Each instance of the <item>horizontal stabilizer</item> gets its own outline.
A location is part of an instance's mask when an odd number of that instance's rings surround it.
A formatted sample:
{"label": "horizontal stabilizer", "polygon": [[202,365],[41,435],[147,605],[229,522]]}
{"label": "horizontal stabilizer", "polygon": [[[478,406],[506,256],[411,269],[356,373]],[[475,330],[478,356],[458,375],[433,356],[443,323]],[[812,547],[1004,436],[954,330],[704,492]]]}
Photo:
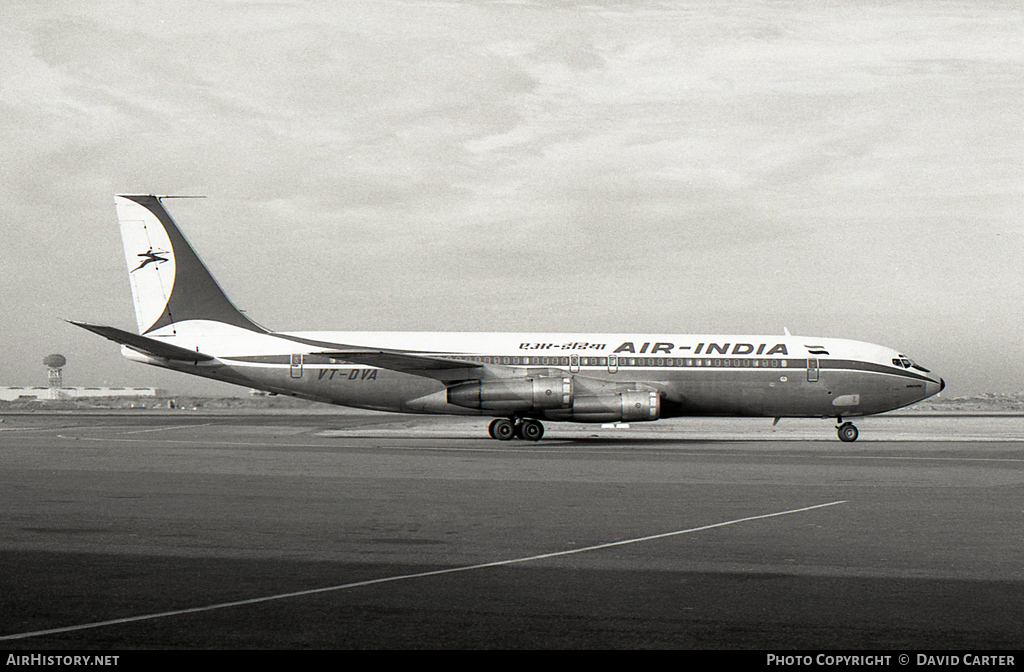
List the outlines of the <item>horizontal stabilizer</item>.
{"label": "horizontal stabilizer", "polygon": [[142,336],[126,331],[112,327],[86,324],[68,320],[70,323],[92,332],[144,354],[171,360],[195,362],[213,360],[214,357],[195,351],[165,343],[155,339]]}

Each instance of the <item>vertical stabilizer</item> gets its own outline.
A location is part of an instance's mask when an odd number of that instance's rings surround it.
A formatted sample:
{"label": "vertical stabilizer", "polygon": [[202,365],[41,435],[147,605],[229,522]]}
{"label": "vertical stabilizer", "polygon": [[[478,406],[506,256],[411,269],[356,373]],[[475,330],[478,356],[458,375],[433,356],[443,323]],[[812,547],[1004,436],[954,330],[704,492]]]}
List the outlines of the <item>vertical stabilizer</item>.
{"label": "vertical stabilizer", "polygon": [[266,332],[240,312],[230,301],[177,227],[156,195],[115,195],[115,201],[134,302],[139,334],[143,335],[169,326],[173,334],[175,324],[191,320],[205,320],[218,322],[262,333]]}

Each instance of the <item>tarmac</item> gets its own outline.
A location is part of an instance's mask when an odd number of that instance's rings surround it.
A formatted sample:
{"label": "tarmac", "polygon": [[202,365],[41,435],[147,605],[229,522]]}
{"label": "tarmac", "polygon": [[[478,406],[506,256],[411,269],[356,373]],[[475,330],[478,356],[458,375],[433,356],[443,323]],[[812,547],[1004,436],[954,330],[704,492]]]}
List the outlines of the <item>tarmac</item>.
{"label": "tarmac", "polygon": [[123,411],[1,414],[0,422],[0,650],[259,649],[656,649],[963,651],[1020,649],[1024,635],[1024,416],[884,416],[854,420],[862,432],[857,443],[840,443],[830,420],[679,419],[622,428],[548,423],[544,441],[499,442],[486,437],[486,420],[387,415],[371,413]]}

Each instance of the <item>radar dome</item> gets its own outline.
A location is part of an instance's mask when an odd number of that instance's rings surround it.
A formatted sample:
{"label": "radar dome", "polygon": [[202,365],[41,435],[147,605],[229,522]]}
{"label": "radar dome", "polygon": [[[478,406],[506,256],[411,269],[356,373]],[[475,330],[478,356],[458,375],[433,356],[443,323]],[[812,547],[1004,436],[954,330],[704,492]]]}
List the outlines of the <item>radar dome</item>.
{"label": "radar dome", "polygon": [[67,362],[66,358],[62,355],[58,354],[52,354],[45,357],[43,361],[44,366],[54,369],[63,367]]}

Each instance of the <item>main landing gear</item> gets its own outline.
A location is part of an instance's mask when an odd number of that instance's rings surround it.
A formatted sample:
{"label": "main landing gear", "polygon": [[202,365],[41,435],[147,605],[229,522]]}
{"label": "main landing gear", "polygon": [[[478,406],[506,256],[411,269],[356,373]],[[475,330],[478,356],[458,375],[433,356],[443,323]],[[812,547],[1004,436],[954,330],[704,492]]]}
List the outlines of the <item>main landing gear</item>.
{"label": "main landing gear", "polygon": [[839,439],[844,442],[852,442],[856,441],[859,435],[858,429],[850,422],[843,422],[841,417],[838,417],[836,421],[840,423],[837,427],[837,431]]}
{"label": "main landing gear", "polygon": [[532,419],[514,418],[499,418],[492,421],[487,428],[491,437],[501,441],[506,441],[517,438],[535,442],[540,440],[544,433],[543,423]]}

